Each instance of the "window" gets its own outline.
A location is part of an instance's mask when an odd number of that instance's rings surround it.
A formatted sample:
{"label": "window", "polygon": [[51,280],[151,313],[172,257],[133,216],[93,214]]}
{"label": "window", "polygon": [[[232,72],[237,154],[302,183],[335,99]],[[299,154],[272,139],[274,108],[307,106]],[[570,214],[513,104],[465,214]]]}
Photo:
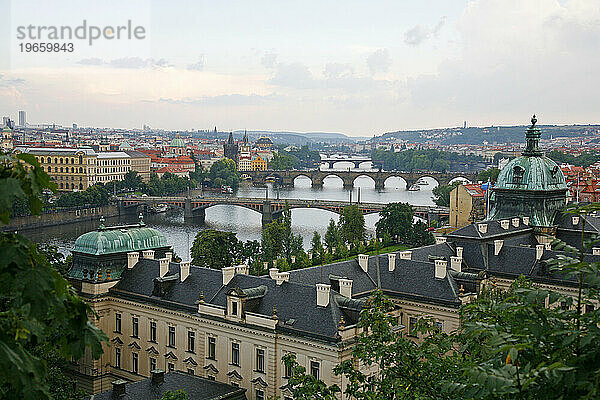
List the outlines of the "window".
{"label": "window", "polygon": [[187,351],[190,352],[194,353],[195,351],[195,332],[190,330],[189,332],[188,330],[188,347]]}
{"label": "window", "polygon": [[239,362],[239,353],[240,347],[239,343],[232,342],[232,353],[231,364],[238,366],[240,365]]}
{"label": "window", "polygon": [[256,389],[255,394],[255,399],[258,400],[263,400],[265,399],[264,395],[264,391],[261,389]]}
{"label": "window", "polygon": [[150,323],[150,341],[156,343],[157,337],[156,332],[157,334],[157,331],[156,322],[152,321]]}
{"label": "window", "polygon": [[433,324],[434,332],[439,333],[443,332],[442,331],[443,323],[440,321],[435,321]]}
{"label": "window", "polygon": [[132,317],[132,336],[136,338],[138,338],[139,333],[138,318],[139,317]]}
{"label": "window", "polygon": [[259,372],[264,372],[265,370],[265,353],[264,349],[256,349],[256,370]]}
{"label": "window", "polygon": [[194,375],[194,370],[189,368],[188,367],[187,372],[188,374],[193,375]]}
{"label": "window", "polygon": [[132,353],[132,372],[137,374],[138,370],[138,354],[136,353]]}
{"label": "window", "polygon": [[585,307],[585,313],[589,313],[594,311],[594,305],[590,304],[586,304]]}
{"label": "window", "polygon": [[168,372],[173,372],[175,370],[175,366],[174,363],[168,363]]}
{"label": "window", "polygon": [[169,326],[168,345],[170,347],[175,347],[175,327],[173,326]]}
{"label": "window", "polygon": [[117,333],[121,333],[121,313],[116,313],[115,316],[115,332]]}
{"label": "window", "polygon": [[207,358],[210,359],[215,360],[216,358],[216,338],[214,337],[208,337],[208,354]]}
{"label": "window", "polygon": [[116,368],[120,368],[121,366],[121,349],[119,348],[115,348],[115,366]]}
{"label": "window", "polygon": [[156,358],[150,358],[150,371],[152,371],[157,369],[157,365]]}
{"label": "window", "polygon": [[288,365],[284,363],[284,378],[288,378],[291,377],[292,373],[292,369],[291,365]]}
{"label": "window", "polygon": [[237,310],[238,306],[237,302],[233,301],[232,304],[232,315],[237,316]]}
{"label": "window", "polygon": [[562,301],[560,304],[561,311],[562,310],[568,310],[569,308],[566,301]]}
{"label": "window", "polygon": [[311,361],[310,364],[310,371],[311,375],[317,379],[321,379],[319,378],[320,372],[320,363],[317,361]]}
{"label": "window", "polygon": [[416,327],[417,329],[417,318],[415,317],[409,317],[409,336],[417,337]]}

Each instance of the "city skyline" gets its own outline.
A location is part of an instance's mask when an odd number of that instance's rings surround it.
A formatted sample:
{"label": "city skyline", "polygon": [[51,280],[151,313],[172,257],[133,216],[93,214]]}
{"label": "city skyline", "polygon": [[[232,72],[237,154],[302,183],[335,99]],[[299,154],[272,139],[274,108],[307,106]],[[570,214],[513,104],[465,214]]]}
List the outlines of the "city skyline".
{"label": "city skyline", "polygon": [[[597,39],[600,29],[594,22],[600,15],[600,4],[596,1],[506,1],[482,0],[458,2],[429,1],[425,6],[406,3],[347,4],[343,11],[331,3],[277,6],[267,2],[215,4],[202,3],[190,4],[146,1],[73,6],[58,2],[41,17],[31,11],[48,7],[36,1],[7,2],[10,30],[3,44],[11,53],[0,71],[0,108],[16,115],[17,110],[27,110],[29,122],[131,129],[146,125],[169,130],[206,129],[215,125],[225,131],[245,129],[254,130],[343,133],[352,136],[371,136],[398,130],[462,126],[464,119],[472,126],[509,125],[521,122],[524,111],[539,113],[547,124],[597,123],[592,112],[600,103],[593,90],[600,82],[594,71],[600,64]],[[90,46],[78,43],[75,52],[68,54],[20,54],[17,49],[16,26],[66,24],[76,26],[84,20],[97,25],[122,23],[130,19],[146,28],[147,40],[136,42],[100,42]]]}

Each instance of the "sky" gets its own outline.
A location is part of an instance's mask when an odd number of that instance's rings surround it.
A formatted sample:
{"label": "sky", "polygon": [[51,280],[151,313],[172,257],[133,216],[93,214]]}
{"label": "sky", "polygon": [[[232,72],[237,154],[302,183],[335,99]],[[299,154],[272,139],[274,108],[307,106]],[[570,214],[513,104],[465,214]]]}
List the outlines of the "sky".
{"label": "sky", "polygon": [[[474,126],[527,124],[532,114],[536,112],[540,124],[600,123],[600,0],[497,0],[293,1],[157,1],[145,0],[117,1],[68,1],[0,0],[0,10],[9,20],[0,29],[0,114],[16,117],[18,110],[26,110],[28,122],[118,128],[140,128],[144,125],[171,130],[219,129],[223,131],[243,129],[254,130],[339,132],[354,136],[368,137],[390,131],[467,125]],[[43,42],[74,44],[73,52],[22,52],[20,46],[40,42],[37,38],[19,38],[17,28],[31,26],[80,27],[85,19],[87,26],[112,27],[130,24],[144,28],[144,39],[97,39],[90,46],[89,39],[50,39],[45,36]]]}

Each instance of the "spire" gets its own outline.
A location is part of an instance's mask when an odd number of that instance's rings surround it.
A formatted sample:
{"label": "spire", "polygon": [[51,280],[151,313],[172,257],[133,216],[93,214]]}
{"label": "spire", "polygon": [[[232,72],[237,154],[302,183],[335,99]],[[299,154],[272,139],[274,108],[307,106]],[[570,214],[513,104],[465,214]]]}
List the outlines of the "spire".
{"label": "spire", "polygon": [[246,144],[247,146],[248,141],[247,132],[245,129],[244,134],[243,142],[245,146]]}
{"label": "spire", "polygon": [[539,148],[539,142],[541,134],[540,128],[536,127],[537,120],[535,114],[534,114],[531,120],[532,125],[527,129],[526,134],[526,139],[527,143],[525,151],[522,154],[525,156],[542,156],[543,152]]}
{"label": "spire", "polygon": [[230,132],[229,135],[228,140],[228,144],[234,144],[234,140],[232,132]]}

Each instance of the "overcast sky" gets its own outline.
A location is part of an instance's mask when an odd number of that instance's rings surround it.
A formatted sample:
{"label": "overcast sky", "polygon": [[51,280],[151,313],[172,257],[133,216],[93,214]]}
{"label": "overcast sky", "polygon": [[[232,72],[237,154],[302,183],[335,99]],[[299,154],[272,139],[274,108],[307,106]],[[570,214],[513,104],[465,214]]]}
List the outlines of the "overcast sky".
{"label": "overcast sky", "polygon": [[[60,1],[1,0],[3,14],[10,17],[10,23],[1,28],[0,49],[5,56],[0,62],[0,114],[16,117],[17,110],[27,110],[29,123],[54,122],[67,125],[131,128],[147,125],[169,129],[206,129],[216,126],[221,130],[275,130],[339,132],[357,136],[370,136],[388,131],[461,125],[466,120],[471,125],[526,124],[534,111],[541,123],[600,123],[600,0],[512,0],[300,1],[80,1],[75,3]],[[126,24],[128,19],[146,29],[146,39],[99,41],[90,46],[84,41],[74,41],[74,53],[20,53],[16,27],[23,25],[81,25],[83,18],[89,24],[101,26]]]}

